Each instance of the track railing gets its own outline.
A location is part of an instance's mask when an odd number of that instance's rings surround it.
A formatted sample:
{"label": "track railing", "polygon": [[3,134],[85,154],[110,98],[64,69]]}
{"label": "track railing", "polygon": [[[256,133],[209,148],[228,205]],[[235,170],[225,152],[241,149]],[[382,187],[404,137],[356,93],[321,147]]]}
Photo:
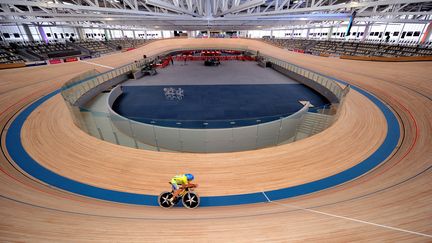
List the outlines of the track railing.
{"label": "track railing", "polygon": [[[72,114],[75,124],[91,135],[107,141],[121,145],[137,148],[162,151],[167,150],[172,150],[192,152],[221,152],[245,150],[278,145],[301,139],[315,134],[331,125],[337,118],[339,109],[350,88],[338,83],[335,79],[270,56],[260,55],[258,51],[251,50],[246,47],[228,49],[257,54],[257,58],[266,63],[270,63],[272,68],[305,84],[316,90],[325,96],[331,101],[331,105],[323,107],[309,107],[309,103],[304,106],[300,113],[289,115],[284,116],[273,122],[260,121],[252,126],[244,126],[247,128],[256,127],[256,131],[265,131],[264,127],[268,126],[272,128],[267,132],[248,137],[250,146],[241,146],[232,151],[225,146],[219,148],[210,146],[208,137],[221,138],[220,134],[215,134],[216,130],[226,130],[226,134],[233,134],[243,127],[234,127],[226,129],[194,129],[208,132],[202,136],[203,141],[199,141],[189,136],[187,132],[193,129],[171,128],[164,127],[157,124],[147,124],[136,122],[120,116],[107,107],[102,111],[89,110],[80,99],[95,90],[99,93],[100,87],[106,88],[107,84],[112,85],[112,80],[117,79],[121,76],[126,77],[117,84],[128,78],[124,75],[138,71],[145,66],[168,54],[182,51],[199,50],[219,50],[224,48],[218,47],[211,48],[205,47],[197,48],[178,48],[167,51],[133,62],[103,73],[92,71],[85,73],[65,83],[61,90],[62,95]],[[171,143],[173,137],[167,137],[166,142],[162,143],[164,132],[171,129],[184,136],[175,143]],[[233,149],[241,143],[233,137],[229,140],[228,136],[221,136],[225,138],[214,141],[215,144],[228,144],[231,140]],[[326,114],[319,116],[308,116],[307,121],[317,123],[306,126],[302,125],[306,113],[313,113]],[[291,131],[282,137],[279,131],[284,124],[292,123],[289,127],[283,129]],[[255,143],[249,141],[251,137],[262,137],[264,142],[260,142],[257,138]],[[184,141],[190,138],[190,145],[185,146]],[[200,145],[198,150],[193,150],[193,145]],[[137,129],[143,127],[147,129]],[[287,122],[292,120],[296,122]]]}

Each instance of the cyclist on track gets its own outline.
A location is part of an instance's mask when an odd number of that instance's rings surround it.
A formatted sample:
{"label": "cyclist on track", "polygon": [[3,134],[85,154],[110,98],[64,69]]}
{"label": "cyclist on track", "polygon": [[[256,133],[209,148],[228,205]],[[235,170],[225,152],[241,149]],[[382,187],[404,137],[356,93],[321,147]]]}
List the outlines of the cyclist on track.
{"label": "cyclist on track", "polygon": [[195,187],[198,185],[190,183],[194,178],[195,177],[191,174],[180,174],[182,175],[177,175],[172,178],[170,182],[170,183],[172,186],[173,192],[174,190],[173,197],[169,200],[172,202],[182,191],[184,189],[187,187]]}

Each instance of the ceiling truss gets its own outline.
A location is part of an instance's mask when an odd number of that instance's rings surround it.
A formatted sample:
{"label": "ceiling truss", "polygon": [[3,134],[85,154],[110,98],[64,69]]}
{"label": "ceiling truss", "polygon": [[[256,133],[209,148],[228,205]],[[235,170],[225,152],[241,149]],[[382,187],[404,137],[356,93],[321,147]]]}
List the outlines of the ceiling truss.
{"label": "ceiling truss", "polygon": [[432,13],[432,1],[416,0],[0,0],[0,24],[24,23],[40,25],[61,25],[88,26],[108,28],[115,26],[121,26],[125,28],[136,28],[174,30],[229,30],[283,28],[341,23],[348,20],[354,11],[356,12],[355,23],[364,24],[376,22],[391,23],[430,23]]}

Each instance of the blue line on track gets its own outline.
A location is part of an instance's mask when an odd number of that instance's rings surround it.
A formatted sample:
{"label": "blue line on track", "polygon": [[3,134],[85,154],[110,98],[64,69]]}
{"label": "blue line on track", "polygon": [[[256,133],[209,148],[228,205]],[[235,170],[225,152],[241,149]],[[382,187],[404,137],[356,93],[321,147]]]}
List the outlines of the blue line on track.
{"label": "blue line on track", "polygon": [[[41,98],[23,110],[13,121],[6,135],[6,147],[12,159],[27,173],[43,182],[66,191],[81,195],[99,199],[121,203],[152,206],[158,206],[156,195],[149,195],[124,192],[105,189],[85,184],[59,175],[45,168],[35,161],[25,150],[22,144],[20,135],[23,124],[29,115],[40,105],[55,95],[60,93],[60,89]],[[307,194],[322,190],[347,182],[360,176],[371,170],[386,160],[397,146],[400,136],[400,129],[398,121],[396,117],[390,109],[381,101],[371,94],[355,86],[350,87],[359,92],[368,98],[381,110],[385,117],[387,122],[387,134],[385,140],[375,152],[366,159],[358,164],[346,170],[334,175],[319,180],[304,184],[276,190],[268,191],[264,193],[272,200],[279,200]],[[201,197],[201,201],[200,206],[226,206],[268,202],[262,192],[256,193],[220,196]],[[337,81],[346,84],[345,82],[339,80]]]}

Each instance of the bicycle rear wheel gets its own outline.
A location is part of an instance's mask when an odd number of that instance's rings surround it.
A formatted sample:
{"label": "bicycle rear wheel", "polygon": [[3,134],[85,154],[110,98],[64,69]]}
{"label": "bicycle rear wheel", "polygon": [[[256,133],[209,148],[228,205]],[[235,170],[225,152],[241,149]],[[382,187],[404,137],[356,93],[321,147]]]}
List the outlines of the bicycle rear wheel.
{"label": "bicycle rear wheel", "polygon": [[164,192],[159,195],[158,200],[159,205],[163,208],[169,208],[173,207],[175,203],[171,203],[169,200],[172,198],[173,194],[170,192]]}

